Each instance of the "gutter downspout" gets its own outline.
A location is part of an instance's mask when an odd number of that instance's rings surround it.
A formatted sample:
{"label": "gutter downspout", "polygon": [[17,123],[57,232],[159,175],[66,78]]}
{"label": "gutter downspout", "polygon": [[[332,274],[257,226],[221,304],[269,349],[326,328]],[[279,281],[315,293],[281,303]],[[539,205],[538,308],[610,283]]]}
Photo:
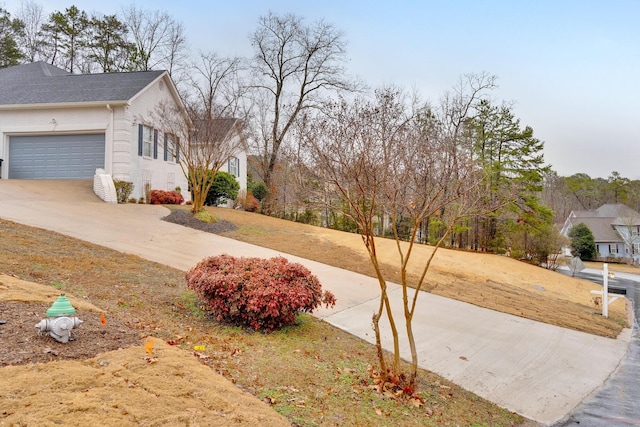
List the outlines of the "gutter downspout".
{"label": "gutter downspout", "polygon": [[114,111],[111,105],[107,103],[106,108],[110,112],[109,127],[108,131],[105,134],[105,170],[107,174],[112,175],[113,173],[113,160],[114,126]]}

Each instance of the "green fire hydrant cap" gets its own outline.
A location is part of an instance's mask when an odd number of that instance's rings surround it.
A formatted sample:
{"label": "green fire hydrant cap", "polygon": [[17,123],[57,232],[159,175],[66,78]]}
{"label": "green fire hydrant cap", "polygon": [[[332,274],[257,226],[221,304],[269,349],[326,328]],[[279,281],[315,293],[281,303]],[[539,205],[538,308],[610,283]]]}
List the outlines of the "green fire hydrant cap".
{"label": "green fire hydrant cap", "polygon": [[63,295],[58,298],[46,312],[46,315],[50,317],[54,317],[66,315],[74,315],[76,311],[66,296]]}

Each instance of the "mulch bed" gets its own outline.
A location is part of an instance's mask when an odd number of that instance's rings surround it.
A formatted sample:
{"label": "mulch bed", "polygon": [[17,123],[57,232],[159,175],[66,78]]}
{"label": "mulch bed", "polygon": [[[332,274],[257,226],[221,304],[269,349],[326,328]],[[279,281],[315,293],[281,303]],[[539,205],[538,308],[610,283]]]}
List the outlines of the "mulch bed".
{"label": "mulch bed", "polygon": [[200,221],[187,211],[181,210],[174,210],[167,216],[162,218],[162,220],[172,223],[207,232],[217,234],[236,230],[237,226],[230,222],[218,219],[218,221],[213,223],[208,223]]}
{"label": "mulch bed", "polygon": [[52,304],[17,302],[9,302],[0,302],[0,321],[6,322],[0,325],[0,367],[12,365],[23,365],[31,363],[43,363],[59,360],[74,360],[87,359],[101,353],[142,344],[141,331],[136,330],[110,315],[106,319],[106,326],[101,324],[99,313],[78,310],[75,315],[84,322],[79,327],[72,330],[71,339],[68,343],[59,343],[46,332],[40,335],[34,325],[46,317],[45,312]]}

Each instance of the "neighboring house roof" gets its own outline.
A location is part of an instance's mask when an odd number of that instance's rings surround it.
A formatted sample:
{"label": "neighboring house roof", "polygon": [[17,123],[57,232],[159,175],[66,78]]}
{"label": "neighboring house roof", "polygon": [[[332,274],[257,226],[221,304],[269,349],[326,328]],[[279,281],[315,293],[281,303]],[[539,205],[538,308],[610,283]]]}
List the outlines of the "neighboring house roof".
{"label": "neighboring house roof", "polygon": [[640,214],[623,204],[605,204],[595,210],[577,211],[572,211],[563,228],[563,234],[567,235],[569,230],[572,226],[583,222],[591,231],[594,236],[596,243],[618,243],[624,241],[614,226],[623,226],[640,225]]}
{"label": "neighboring house roof", "polygon": [[8,106],[97,102],[127,102],[146,87],[167,72],[165,71],[152,71],[88,74],[72,74],[54,66],[43,62],[33,63],[0,69],[0,105]]}
{"label": "neighboring house roof", "polygon": [[239,119],[233,118],[218,118],[212,120],[212,136],[215,140],[219,140],[221,141],[231,136],[232,131],[235,127],[236,131],[240,131],[241,122]]}
{"label": "neighboring house roof", "polygon": [[216,118],[209,120],[200,120],[195,123],[197,133],[195,135],[196,140],[207,139],[210,141],[198,141],[199,143],[214,142],[224,142],[225,140],[229,140],[236,134],[241,137],[242,148],[246,150],[246,138],[244,138],[242,130],[243,122],[242,120],[235,118]]}
{"label": "neighboring house roof", "polygon": [[595,242],[605,243],[604,242],[610,243],[623,242],[623,240],[611,225],[612,218],[598,218],[590,217],[592,218],[583,217],[576,220],[574,224],[584,223],[591,231],[594,237]]}

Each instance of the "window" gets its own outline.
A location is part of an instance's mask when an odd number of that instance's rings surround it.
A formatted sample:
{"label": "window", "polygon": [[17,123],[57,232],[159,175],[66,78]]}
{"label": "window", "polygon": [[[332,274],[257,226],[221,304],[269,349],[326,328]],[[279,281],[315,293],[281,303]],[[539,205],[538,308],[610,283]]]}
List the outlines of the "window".
{"label": "window", "polygon": [[618,249],[617,244],[610,244],[609,247],[609,253],[612,254],[618,253]]}
{"label": "window", "polygon": [[229,158],[228,167],[228,172],[233,175],[233,176],[238,177],[240,176],[240,172],[239,159],[234,157]]}
{"label": "window", "polygon": [[175,162],[177,161],[177,146],[175,142],[174,136],[169,134],[164,134],[164,161]]}
{"label": "window", "polygon": [[[152,157],[152,148],[154,144],[154,132],[151,127],[140,124],[139,126],[138,141],[138,155],[148,157]],[[157,147],[156,149],[156,158],[157,156]],[[156,144],[157,142],[157,136],[156,138]]]}
{"label": "window", "polygon": [[636,243],[633,245],[634,253],[635,254],[640,254],[640,243]]}

